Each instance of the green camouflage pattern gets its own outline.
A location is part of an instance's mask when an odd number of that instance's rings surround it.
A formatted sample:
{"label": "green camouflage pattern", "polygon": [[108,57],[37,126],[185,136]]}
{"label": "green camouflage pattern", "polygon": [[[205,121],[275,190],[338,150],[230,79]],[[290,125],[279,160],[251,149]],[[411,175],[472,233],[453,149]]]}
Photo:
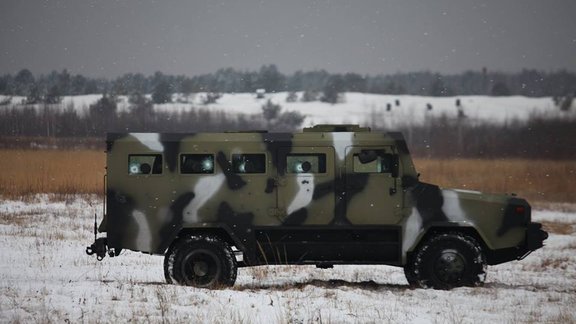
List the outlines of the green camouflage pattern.
{"label": "green camouflage pattern", "polygon": [[[442,189],[437,186],[420,182],[405,141],[401,133],[373,131],[353,125],[321,125],[296,133],[242,132],[182,134],[144,133],[109,134],[107,141],[106,215],[99,228],[100,232],[107,232],[108,247],[117,253],[124,249],[162,255],[182,231],[217,230],[242,252],[248,265],[276,262],[264,257],[260,243],[271,238],[257,240],[261,229],[285,230],[283,237],[302,230],[314,239],[315,230],[345,229],[351,236],[343,238],[339,245],[354,239],[356,244],[366,232],[366,242],[380,242],[378,237],[373,238],[373,228],[388,236],[381,241],[391,247],[387,256],[369,262],[404,265],[407,256],[431,230],[465,229],[474,232],[489,251],[519,250],[512,257],[519,257],[527,240],[527,228],[530,221],[530,206],[525,200],[509,195],[494,195],[471,191]],[[312,261],[302,253],[290,263]],[[316,258],[338,259],[339,254],[327,256],[320,251]],[[334,240],[329,234],[324,234],[327,240]]]}

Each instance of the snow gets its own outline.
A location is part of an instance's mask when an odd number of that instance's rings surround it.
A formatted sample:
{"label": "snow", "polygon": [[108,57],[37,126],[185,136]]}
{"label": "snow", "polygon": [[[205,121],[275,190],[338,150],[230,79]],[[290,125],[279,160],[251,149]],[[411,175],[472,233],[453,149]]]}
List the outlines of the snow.
{"label": "snow", "polygon": [[[187,103],[175,102],[184,97],[178,93],[174,95],[174,103],[153,105],[156,111],[175,112],[201,108],[233,114],[239,113],[260,115],[262,106],[268,100],[281,105],[284,111],[298,111],[306,116],[303,126],[312,126],[316,124],[327,124],[346,123],[386,127],[402,125],[416,125],[424,123],[428,118],[444,116],[455,119],[458,115],[458,108],[455,100],[460,99],[461,109],[469,123],[508,123],[516,121],[522,122],[528,120],[532,115],[545,118],[576,116],[576,107],[568,112],[563,112],[553,104],[552,97],[532,98],[520,96],[499,97],[481,96],[431,97],[407,95],[387,95],[356,93],[352,92],[344,94],[344,102],[332,105],[318,101],[310,102],[286,102],[287,92],[265,94],[265,98],[257,99],[255,93],[225,93],[215,104],[203,105],[202,101],[207,93],[198,93],[189,97]],[[101,98],[101,95],[63,96],[62,109],[73,106],[80,114],[86,113],[89,106]],[[126,96],[119,96],[118,111],[126,111],[131,108]],[[23,97],[12,97],[12,104],[23,102]],[[428,104],[432,105],[432,110],[427,109]],[[298,92],[298,98],[302,98],[302,93]],[[401,104],[396,107],[396,99]],[[10,105],[0,107],[5,110]],[[386,111],[389,104],[391,109]],[[1,100],[6,96],[0,96]]]}
{"label": "snow", "polygon": [[486,286],[478,288],[460,288],[449,291],[439,291],[408,288],[402,269],[384,266],[336,266],[332,269],[323,270],[308,266],[266,266],[240,269],[236,284],[232,289],[207,290],[165,284],[162,267],[163,257],[124,251],[121,256],[100,261],[85,254],[85,247],[93,242],[92,226],[94,214],[101,215],[101,200],[94,196],[70,196],[63,200],[47,195],[38,195],[24,201],[0,200],[0,304],[0,322],[102,322],[109,323],[133,321],[144,322],[213,322],[217,323],[242,322],[250,323],[391,322],[432,323],[441,322],[486,323],[517,322],[572,322],[576,320],[576,213],[546,210],[533,212],[533,220],[552,222],[572,228],[571,234],[551,234],[545,247],[528,256],[525,260],[489,267]]}

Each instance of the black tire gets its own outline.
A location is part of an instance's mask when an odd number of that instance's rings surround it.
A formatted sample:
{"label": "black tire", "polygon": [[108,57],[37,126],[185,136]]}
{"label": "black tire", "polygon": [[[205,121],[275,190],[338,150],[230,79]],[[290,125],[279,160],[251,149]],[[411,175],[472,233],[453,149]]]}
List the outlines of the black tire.
{"label": "black tire", "polygon": [[456,287],[469,286],[473,287],[482,285],[486,276],[486,259],[480,247],[474,238],[461,233],[442,233],[434,236],[417,249],[409,258],[407,263],[404,269],[407,280],[412,287],[441,289],[448,290]]}
{"label": "black tire", "polygon": [[178,249],[177,244],[181,244],[182,240],[175,240],[168,249],[165,254],[164,261],[164,275],[165,279],[168,284],[180,284],[176,280],[174,276],[174,270],[173,270],[176,253]]}
{"label": "black tire", "polygon": [[164,271],[167,282],[202,288],[215,288],[233,286],[235,282],[237,274],[237,266],[234,254],[228,244],[215,236],[208,235],[204,236],[192,236],[180,239],[173,244],[168,250],[165,256],[164,265]]}

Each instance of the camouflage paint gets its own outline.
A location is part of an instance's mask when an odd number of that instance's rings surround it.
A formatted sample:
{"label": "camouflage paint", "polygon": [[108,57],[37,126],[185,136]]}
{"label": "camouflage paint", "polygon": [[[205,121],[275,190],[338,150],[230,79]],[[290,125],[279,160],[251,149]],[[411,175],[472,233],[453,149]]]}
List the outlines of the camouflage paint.
{"label": "camouflage paint", "polygon": [[[203,229],[220,228],[229,233],[236,246],[244,252],[248,264],[260,264],[254,230],[265,233],[265,229],[289,227],[294,231],[317,229],[329,231],[323,234],[327,237],[339,237],[330,231],[342,229],[342,233],[373,233],[372,227],[379,229],[388,238],[382,238],[382,242],[398,241],[400,260],[384,262],[401,266],[406,260],[406,253],[412,251],[430,229],[466,227],[476,231],[488,248],[495,250],[518,247],[523,244],[530,219],[530,207],[523,199],[502,195],[491,195],[468,191],[442,189],[437,186],[419,182],[405,141],[400,133],[379,133],[351,125],[333,126],[326,125],[308,129],[301,133],[269,133],[257,132],[178,134],[133,133],[127,134],[109,134],[107,145],[107,201],[106,216],[99,228],[107,233],[108,246],[117,251],[127,249],[161,255],[183,229]],[[398,158],[398,176],[392,174],[355,173],[352,166],[354,155],[364,148],[384,150]],[[287,173],[286,154],[326,154],[326,173]],[[214,161],[214,172],[207,174],[180,174],[180,154],[211,154]],[[128,158],[129,154],[162,155],[162,174],[128,174]],[[264,173],[243,174],[235,172],[232,163],[232,154],[264,154],[266,163]],[[524,215],[513,215],[518,209],[514,206],[525,206]],[[396,227],[402,234],[396,235]]]}

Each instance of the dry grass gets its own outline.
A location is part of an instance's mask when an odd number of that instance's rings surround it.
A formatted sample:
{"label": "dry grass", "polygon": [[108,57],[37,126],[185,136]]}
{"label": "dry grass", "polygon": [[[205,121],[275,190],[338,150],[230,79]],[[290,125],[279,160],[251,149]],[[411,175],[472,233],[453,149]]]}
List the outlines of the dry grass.
{"label": "dry grass", "polygon": [[103,180],[105,161],[105,155],[102,151],[88,150],[17,150],[8,149],[0,151],[0,195],[7,197],[15,198],[37,193],[75,194],[98,193],[103,193]]}
{"label": "dry grass", "polygon": [[[477,190],[496,193],[515,193],[534,202],[561,202],[576,203],[576,195],[573,191],[573,183],[576,183],[576,161],[514,160],[515,159],[496,160],[462,159],[454,160],[415,159],[415,163],[422,181],[437,184],[443,187]],[[15,198],[37,193],[76,194],[94,193],[101,194],[105,169],[105,153],[94,150],[28,150],[0,149],[0,195]]]}
{"label": "dry grass", "polygon": [[542,223],[543,227],[547,232],[562,235],[569,235],[575,232],[573,225],[564,223],[553,222],[545,221],[540,222]]}
{"label": "dry grass", "polygon": [[465,189],[496,193],[515,193],[533,202],[576,202],[576,196],[573,185],[576,181],[576,161],[521,160],[517,159],[499,159],[491,160],[469,159],[445,160],[416,159],[415,164],[417,169],[421,174],[421,181],[437,184],[443,187]]}
{"label": "dry grass", "polygon": [[546,257],[541,260],[540,270],[541,269],[560,269],[565,270],[569,267],[570,261],[571,260],[567,257]]}

